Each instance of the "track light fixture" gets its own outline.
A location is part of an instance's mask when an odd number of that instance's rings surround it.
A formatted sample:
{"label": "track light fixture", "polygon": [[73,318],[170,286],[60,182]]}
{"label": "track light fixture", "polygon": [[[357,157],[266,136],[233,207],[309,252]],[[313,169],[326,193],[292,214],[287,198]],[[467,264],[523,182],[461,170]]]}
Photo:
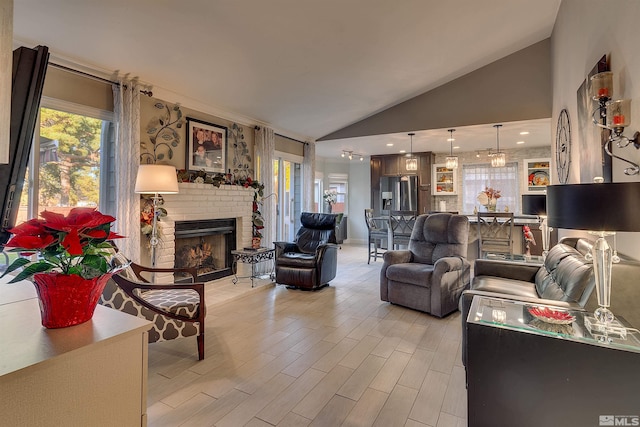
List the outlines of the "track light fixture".
{"label": "track light fixture", "polygon": [[349,160],[353,160],[354,157],[359,158],[360,161],[364,161],[364,155],[353,152],[355,151],[347,150],[342,150],[341,158],[348,158]]}

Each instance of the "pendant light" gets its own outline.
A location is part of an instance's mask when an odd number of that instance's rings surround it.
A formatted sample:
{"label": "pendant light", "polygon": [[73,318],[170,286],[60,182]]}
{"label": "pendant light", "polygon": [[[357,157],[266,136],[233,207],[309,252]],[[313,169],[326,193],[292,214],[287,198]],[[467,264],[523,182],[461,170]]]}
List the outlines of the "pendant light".
{"label": "pendant light", "polygon": [[412,143],[413,137],[416,133],[411,133],[407,134],[411,137],[411,140],[410,153],[408,157],[405,161],[405,169],[408,171],[417,171],[417,160],[418,159],[413,156],[412,147]]}
{"label": "pendant light", "polygon": [[446,160],[445,167],[450,170],[456,169],[458,166],[458,157],[454,156],[452,151],[453,149],[453,133],[456,129],[449,129],[450,135],[449,142],[450,140],[450,155],[446,157]]}
{"label": "pendant light", "polygon": [[506,163],[506,160],[505,153],[501,152],[499,146],[499,128],[503,126],[501,124],[497,124],[493,126],[496,128],[497,136],[497,152],[491,155],[491,167],[504,167]]}

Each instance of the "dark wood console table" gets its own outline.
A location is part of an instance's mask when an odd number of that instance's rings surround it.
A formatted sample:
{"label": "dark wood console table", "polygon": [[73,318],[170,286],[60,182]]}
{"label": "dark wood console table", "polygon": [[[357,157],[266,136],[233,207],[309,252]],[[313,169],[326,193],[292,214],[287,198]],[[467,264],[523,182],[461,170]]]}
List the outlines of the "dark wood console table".
{"label": "dark wood console table", "polygon": [[604,417],[635,417],[636,423],[640,418],[640,402],[637,389],[640,379],[640,336],[637,330],[629,329],[625,337],[591,334],[584,325],[584,319],[589,313],[585,311],[568,311],[576,318],[571,324],[557,325],[546,323],[534,318],[527,309],[532,306],[522,302],[475,296],[467,320],[467,343],[468,427],[489,426],[594,426],[615,424],[602,424]]}

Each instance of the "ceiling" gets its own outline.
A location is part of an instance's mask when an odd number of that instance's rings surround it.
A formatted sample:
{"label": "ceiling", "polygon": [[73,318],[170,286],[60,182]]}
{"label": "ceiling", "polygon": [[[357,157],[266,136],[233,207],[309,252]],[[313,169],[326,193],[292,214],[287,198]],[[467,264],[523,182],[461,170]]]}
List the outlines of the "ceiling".
{"label": "ceiling", "polygon": [[[447,129],[440,129],[416,131],[413,137],[413,152],[422,152],[449,153],[453,145],[453,152],[486,151],[490,149],[495,151],[499,137],[500,149],[528,148],[546,146],[551,144],[550,118],[524,121],[503,123],[499,130],[499,136],[494,124],[469,126],[458,128],[453,132],[453,144],[448,141],[450,134]],[[403,151],[409,152],[411,148],[411,137],[406,133],[389,134],[327,141],[316,144],[316,156],[332,158],[340,157],[343,150],[352,151],[356,154],[367,156],[374,154],[396,154]],[[354,159],[358,161],[359,157],[354,155]],[[529,132],[526,136],[520,133]]]}
{"label": "ceiling", "polygon": [[[118,71],[217,111],[224,111],[230,119],[241,117],[270,126],[283,135],[305,140],[316,139],[441,85],[550,36],[561,0],[333,0],[312,1],[308,0],[191,0],[187,2],[164,0],[14,0],[14,43],[31,47],[39,44],[48,46],[54,60],[64,61],[108,76]],[[408,147],[408,136],[401,134],[379,137],[355,138],[348,142],[330,141],[318,143],[317,155],[330,157],[340,150],[341,144],[356,146],[363,154],[397,152],[378,145],[391,139],[398,146],[404,144]],[[494,129],[489,126],[486,135],[479,127],[472,135],[461,129],[455,134],[464,148],[487,148],[495,143]],[[419,132],[414,140],[414,151],[443,151],[439,141],[446,139],[441,130]],[[511,137],[504,135],[505,147]]]}

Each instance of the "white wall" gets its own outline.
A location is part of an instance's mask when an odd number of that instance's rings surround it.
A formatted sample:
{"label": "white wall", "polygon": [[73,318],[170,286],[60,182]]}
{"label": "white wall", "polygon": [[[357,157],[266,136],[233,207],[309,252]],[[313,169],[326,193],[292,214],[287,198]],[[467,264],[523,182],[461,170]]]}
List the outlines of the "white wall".
{"label": "white wall", "polygon": [[[615,73],[614,82],[614,98],[632,98],[632,122],[625,134],[631,135],[640,128],[640,57],[638,49],[640,45],[640,32],[632,29],[637,27],[637,21],[640,16],[640,0],[618,0],[606,2],[595,0],[563,0],[557,18],[551,40],[553,96],[552,140],[555,140],[556,124],[560,111],[567,107],[572,125],[572,149],[569,183],[578,183],[580,179],[580,160],[578,136],[576,130],[578,116],[576,92],[589,72],[600,58],[606,54],[610,59],[611,70]],[[640,241],[637,233],[619,233],[618,238],[618,250],[626,255],[636,258],[640,258]],[[613,159],[613,181],[639,181],[639,176],[629,177],[623,174],[623,162]],[[628,147],[617,151],[625,157],[640,163],[640,151]]]}
{"label": "white wall", "polygon": [[370,160],[367,156],[363,161],[355,160],[351,160],[323,158],[318,157],[316,160],[316,172],[321,172],[323,175],[323,184],[325,189],[328,188],[329,178],[330,174],[348,174],[348,210],[347,214],[348,230],[347,243],[354,244],[366,244],[368,236],[366,225],[364,221],[364,209],[370,207],[370,196],[371,192],[370,175]]}
{"label": "white wall", "polygon": [[364,161],[351,161],[349,169],[349,201],[348,242],[354,244],[361,244],[366,245],[368,237],[368,233],[364,217],[364,209],[371,207],[371,184],[370,161],[370,157],[365,157]]}

